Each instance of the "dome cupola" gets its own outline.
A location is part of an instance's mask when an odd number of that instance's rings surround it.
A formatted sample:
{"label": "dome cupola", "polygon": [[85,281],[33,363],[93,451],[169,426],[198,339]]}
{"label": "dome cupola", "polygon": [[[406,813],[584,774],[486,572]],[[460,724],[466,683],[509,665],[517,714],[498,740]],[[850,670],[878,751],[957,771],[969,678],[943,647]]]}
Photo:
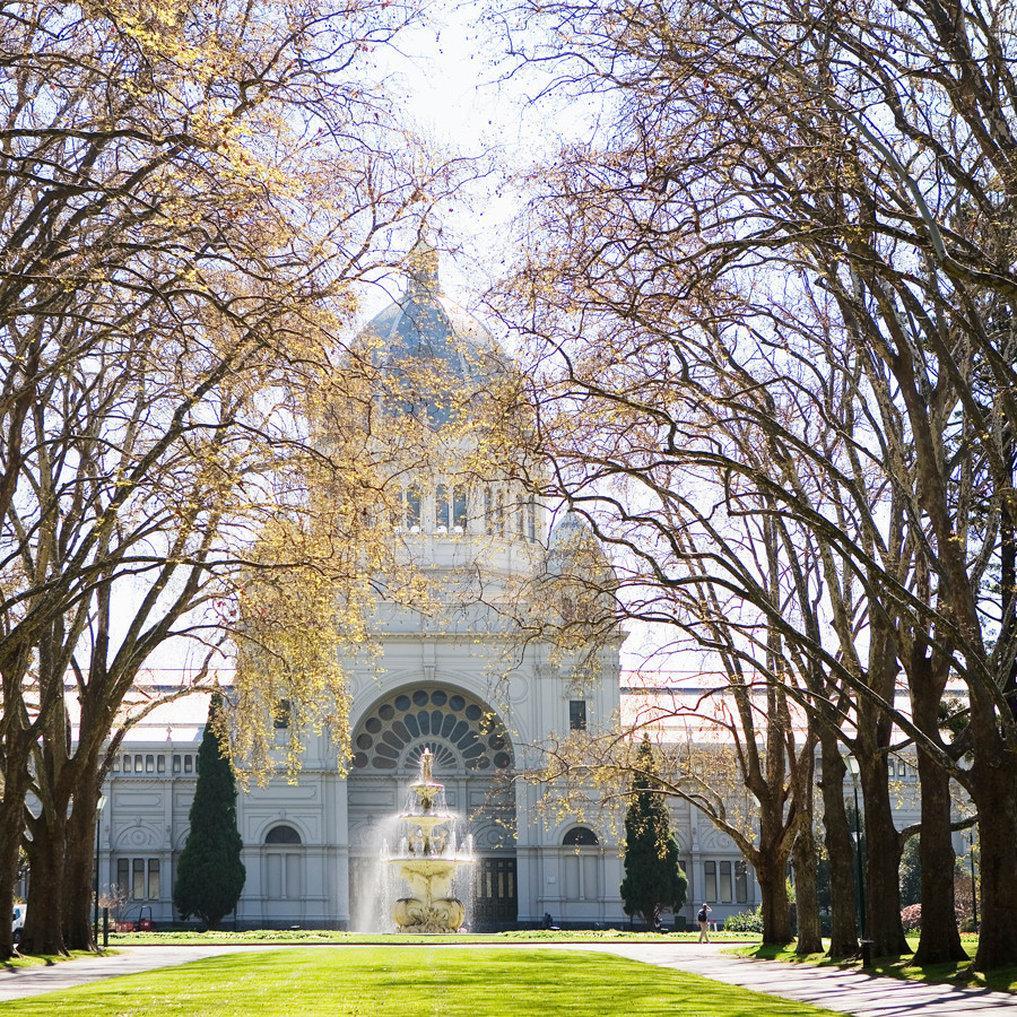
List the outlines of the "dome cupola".
{"label": "dome cupola", "polygon": [[438,251],[429,243],[421,238],[410,252],[406,260],[407,284],[402,295],[372,319],[364,331],[376,343],[375,362],[382,370],[389,403],[399,410],[419,416],[433,427],[440,427],[452,418],[455,404],[485,383],[501,368],[500,352],[493,338],[480,324],[443,294],[440,283],[440,263]]}

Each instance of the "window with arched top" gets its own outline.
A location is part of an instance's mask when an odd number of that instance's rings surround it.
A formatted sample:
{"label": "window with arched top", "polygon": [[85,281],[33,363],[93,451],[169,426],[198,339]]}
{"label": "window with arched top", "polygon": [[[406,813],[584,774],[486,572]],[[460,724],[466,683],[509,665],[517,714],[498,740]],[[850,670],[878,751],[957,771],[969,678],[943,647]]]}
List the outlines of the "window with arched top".
{"label": "window with arched top", "polygon": [[462,533],[466,532],[468,517],[468,496],[466,488],[461,486],[454,487],[452,510],[453,516],[452,521],[455,532]]}
{"label": "window with arched top", "polygon": [[435,524],[436,532],[443,533],[450,531],[450,503],[448,489],[445,484],[438,484],[435,493]]}
{"label": "window with arched top", "polygon": [[599,840],[596,834],[588,828],[580,826],[571,829],[565,833],[562,842],[564,846],[595,846],[599,844]]}
{"label": "window with arched top", "polygon": [[562,852],[561,861],[562,868],[561,883],[563,894],[563,903],[571,902],[585,906],[600,900],[602,887],[604,882],[602,870],[603,860],[601,851],[588,849],[599,846],[599,839],[593,831],[582,825],[566,831],[561,842],[567,850]]}
{"label": "window with arched top", "polygon": [[419,532],[421,525],[421,505],[422,499],[420,490],[415,486],[407,489],[405,493],[405,528],[411,532]]}
{"label": "window with arched top", "polygon": [[274,844],[297,845],[301,844],[301,839],[299,833],[292,827],[288,825],[278,825],[269,830],[265,838],[265,844]]}
{"label": "window with arched top", "polygon": [[265,836],[264,869],[263,877],[266,897],[272,901],[299,900],[303,892],[304,866],[302,843],[299,833],[291,826],[282,823],[270,829]]}

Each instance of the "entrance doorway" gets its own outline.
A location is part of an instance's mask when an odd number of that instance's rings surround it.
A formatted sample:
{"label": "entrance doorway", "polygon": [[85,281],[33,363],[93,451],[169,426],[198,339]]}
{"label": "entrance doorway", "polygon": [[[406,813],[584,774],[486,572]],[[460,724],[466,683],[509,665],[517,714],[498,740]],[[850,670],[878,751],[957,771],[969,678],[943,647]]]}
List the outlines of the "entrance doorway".
{"label": "entrance doorway", "polygon": [[476,883],[473,911],[473,927],[479,931],[492,931],[515,927],[518,909],[517,862],[515,857],[500,856],[487,856],[480,859]]}

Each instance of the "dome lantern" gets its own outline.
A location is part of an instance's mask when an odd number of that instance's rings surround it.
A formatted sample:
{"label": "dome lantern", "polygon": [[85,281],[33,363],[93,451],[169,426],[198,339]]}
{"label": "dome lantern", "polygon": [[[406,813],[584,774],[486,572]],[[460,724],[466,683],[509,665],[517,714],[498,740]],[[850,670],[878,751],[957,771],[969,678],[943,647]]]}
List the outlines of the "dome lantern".
{"label": "dome lantern", "polygon": [[448,422],[452,414],[451,407],[467,392],[484,383],[502,368],[497,344],[484,328],[444,295],[440,284],[438,251],[422,236],[409,253],[404,264],[407,281],[403,294],[371,320],[364,333],[381,341],[374,354],[375,362],[384,374],[392,406],[402,406],[406,412],[423,413],[432,427],[439,427]]}

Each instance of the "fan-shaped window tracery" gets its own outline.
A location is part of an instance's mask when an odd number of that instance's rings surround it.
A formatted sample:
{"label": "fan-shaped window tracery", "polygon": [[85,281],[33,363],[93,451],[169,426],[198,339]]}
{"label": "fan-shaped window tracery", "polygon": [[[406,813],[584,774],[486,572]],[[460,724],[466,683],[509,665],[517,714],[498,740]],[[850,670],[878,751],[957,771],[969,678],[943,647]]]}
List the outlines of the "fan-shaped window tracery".
{"label": "fan-shaped window tracery", "polygon": [[467,694],[436,687],[421,687],[409,692],[401,692],[376,705],[368,716],[361,721],[353,735],[353,767],[360,770],[409,771],[415,770],[424,747],[430,748],[437,769],[446,771],[465,770],[493,773],[510,769],[513,764],[511,741],[500,720],[475,699]]}
{"label": "fan-shaped window tracery", "polygon": [[594,846],[599,844],[599,840],[597,836],[593,831],[586,827],[579,826],[571,829],[566,832],[562,840],[563,846]]}

